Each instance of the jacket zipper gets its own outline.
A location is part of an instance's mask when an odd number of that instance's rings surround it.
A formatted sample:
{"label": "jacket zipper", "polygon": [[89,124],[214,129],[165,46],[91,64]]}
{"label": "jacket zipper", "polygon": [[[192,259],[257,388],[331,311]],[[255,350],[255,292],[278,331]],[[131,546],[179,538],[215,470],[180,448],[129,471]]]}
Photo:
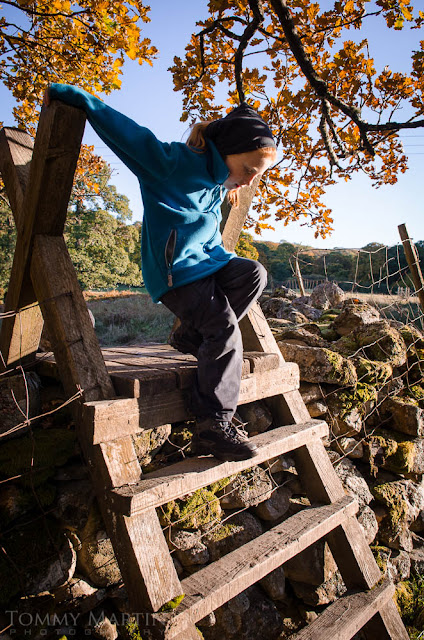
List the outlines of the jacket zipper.
{"label": "jacket zipper", "polygon": [[168,287],[173,287],[172,268],[174,255],[176,246],[177,236],[177,231],[174,229],[172,229],[168,237],[165,247],[165,261],[167,269],[167,275]]}
{"label": "jacket zipper", "polygon": [[209,245],[216,235],[218,230],[218,220],[215,214],[213,212],[212,214],[214,218],[214,230],[212,236],[210,236],[208,240],[204,244],[205,249],[208,245]]}

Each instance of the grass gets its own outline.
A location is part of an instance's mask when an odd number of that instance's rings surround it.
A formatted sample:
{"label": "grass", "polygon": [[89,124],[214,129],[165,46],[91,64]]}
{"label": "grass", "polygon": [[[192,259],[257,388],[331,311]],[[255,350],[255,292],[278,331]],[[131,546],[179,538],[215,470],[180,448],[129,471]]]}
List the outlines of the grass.
{"label": "grass", "polygon": [[88,306],[95,318],[95,330],[101,346],[110,346],[144,342],[160,342],[165,343],[171,330],[174,320],[174,316],[163,304],[154,304],[147,294],[140,294],[125,292],[118,292],[97,293],[89,292],[85,294]]}

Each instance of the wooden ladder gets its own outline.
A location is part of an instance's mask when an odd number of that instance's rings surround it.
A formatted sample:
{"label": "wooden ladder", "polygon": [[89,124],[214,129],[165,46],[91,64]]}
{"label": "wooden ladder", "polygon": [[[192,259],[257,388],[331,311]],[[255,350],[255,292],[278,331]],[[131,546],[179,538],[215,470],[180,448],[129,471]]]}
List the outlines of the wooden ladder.
{"label": "wooden ladder", "polygon": [[[258,365],[245,375],[243,402],[265,397],[278,427],[253,438],[258,447],[255,465],[291,451],[295,457],[297,470],[312,506],[304,510],[182,581],[178,577],[156,511],[157,506],[252,466],[252,461],[221,462],[210,456],[189,458],[142,477],[131,435],[154,425],[151,408],[156,402],[164,406],[159,425],[173,420],[175,403],[181,408],[182,388],[173,403],[165,404],[166,389],[158,389],[157,380],[137,398],[116,398],[63,237],[67,206],[86,118],[81,111],[54,101],[41,115],[34,148],[30,137],[22,131],[4,128],[0,133],[0,166],[17,227],[18,237],[5,309],[19,314],[3,321],[0,336],[0,346],[6,369],[33,361],[45,321],[64,388],[68,396],[81,395],[74,406],[78,437],[91,471],[99,503],[128,594],[131,611],[147,613],[142,635],[166,639],[198,640],[196,622],[323,537],[327,541],[349,592],[327,608],[317,620],[293,637],[297,639],[327,640],[329,631],[338,639],[350,639],[360,628],[367,639],[407,640],[408,636],[393,600],[394,586],[384,580],[355,517],[358,506],[354,499],[346,496],[321,440],[329,431],[324,421],[311,420],[298,390],[299,382],[296,366],[285,362],[258,304],[241,323],[245,351],[271,355],[256,360],[274,359],[275,368],[271,373]],[[239,237],[256,185],[244,190],[239,207],[224,211],[223,240],[231,250]],[[159,612],[164,605],[184,593],[183,601],[171,612]]]}

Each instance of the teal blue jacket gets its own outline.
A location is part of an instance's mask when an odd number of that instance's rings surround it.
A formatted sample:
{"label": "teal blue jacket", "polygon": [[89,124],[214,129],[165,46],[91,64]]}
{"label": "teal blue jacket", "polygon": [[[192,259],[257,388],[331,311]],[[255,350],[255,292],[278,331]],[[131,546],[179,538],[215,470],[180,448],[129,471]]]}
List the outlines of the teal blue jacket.
{"label": "teal blue jacket", "polygon": [[235,255],[223,249],[220,231],[221,213],[221,204],[226,191],[223,185],[229,174],[228,168],[213,143],[208,141],[206,151],[202,153],[194,151],[185,144],[176,142],[166,143],[159,141],[149,129],[141,126],[83,90],[69,85],[51,84],[50,97],[84,110],[92,127],[106,144],[138,178],[144,207],[142,234],[142,267],[144,283],[155,303],[169,290],[195,281],[212,274],[224,266]]}

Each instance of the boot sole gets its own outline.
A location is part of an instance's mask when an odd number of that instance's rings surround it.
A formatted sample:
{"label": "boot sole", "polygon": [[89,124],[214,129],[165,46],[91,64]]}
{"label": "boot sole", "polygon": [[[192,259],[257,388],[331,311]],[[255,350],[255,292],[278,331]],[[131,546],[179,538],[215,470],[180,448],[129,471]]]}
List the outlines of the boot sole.
{"label": "boot sole", "polygon": [[249,450],[244,453],[236,454],[238,453],[224,452],[216,449],[213,444],[208,446],[206,443],[192,443],[192,452],[196,455],[212,455],[216,458],[222,461],[238,461],[248,459],[255,457],[258,453],[258,449]]}

